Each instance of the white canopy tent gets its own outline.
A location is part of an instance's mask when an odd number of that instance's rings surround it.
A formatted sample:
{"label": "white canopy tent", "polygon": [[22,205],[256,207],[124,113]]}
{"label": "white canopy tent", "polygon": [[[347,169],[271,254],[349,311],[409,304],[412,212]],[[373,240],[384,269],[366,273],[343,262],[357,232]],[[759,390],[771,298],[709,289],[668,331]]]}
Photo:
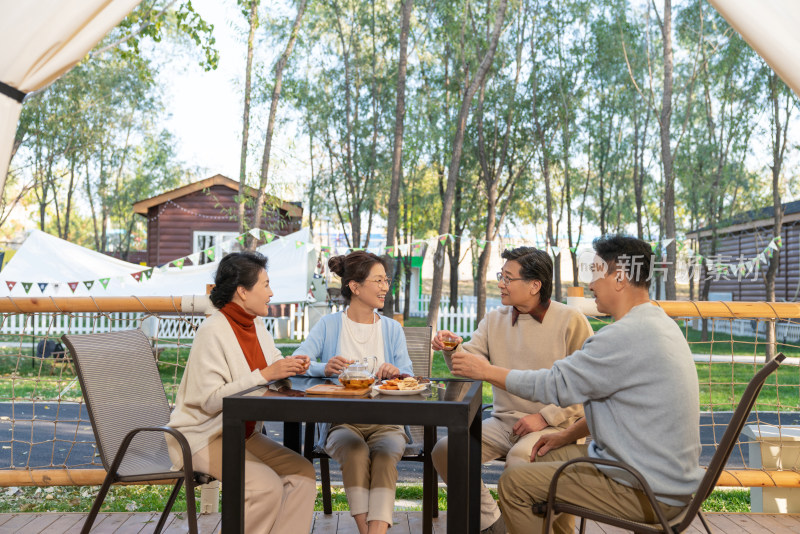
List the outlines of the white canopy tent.
{"label": "white canopy tent", "polygon": [[[13,297],[60,296],[164,296],[206,295],[206,285],[212,283],[218,262],[180,269],[173,267],[163,271],[154,268],[150,279],[137,282],[132,275],[144,271],[147,267],[122,261],[63,240],[34,229],[0,274],[0,290]],[[257,249],[269,258],[268,270],[274,295],[271,302],[275,304],[305,302],[316,261],[316,250],[309,242],[309,232],[307,228],[262,246]],[[106,288],[100,281],[108,278]],[[83,282],[91,282],[91,289]],[[25,291],[24,284],[28,284],[29,290]],[[75,286],[74,293],[70,285]]]}
{"label": "white canopy tent", "polygon": [[23,98],[25,94],[45,87],[68,71],[80,60],[142,0],[0,0],[0,196],[3,194],[10,157]]}
{"label": "white canopy tent", "polygon": [[745,40],[769,65],[796,94],[800,95],[800,56],[797,52],[800,48],[800,3],[796,0],[709,0],[717,10]]}

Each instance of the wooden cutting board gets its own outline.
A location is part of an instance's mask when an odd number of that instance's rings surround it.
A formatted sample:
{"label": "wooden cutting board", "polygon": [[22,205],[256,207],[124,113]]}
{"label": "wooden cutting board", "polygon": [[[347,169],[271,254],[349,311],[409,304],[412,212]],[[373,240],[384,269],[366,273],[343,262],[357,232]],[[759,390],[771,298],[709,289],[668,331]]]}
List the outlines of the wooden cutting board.
{"label": "wooden cutting board", "polygon": [[370,387],[349,389],[345,388],[344,386],[332,384],[318,384],[305,390],[305,393],[311,395],[329,395],[352,396],[360,396],[365,395],[370,391]]}

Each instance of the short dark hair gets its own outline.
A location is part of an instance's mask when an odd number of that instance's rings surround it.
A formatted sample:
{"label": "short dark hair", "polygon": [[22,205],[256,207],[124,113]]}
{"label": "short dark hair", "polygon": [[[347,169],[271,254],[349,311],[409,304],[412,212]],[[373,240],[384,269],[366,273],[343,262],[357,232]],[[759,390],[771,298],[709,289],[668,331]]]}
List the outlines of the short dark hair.
{"label": "short dark hair", "polygon": [[209,296],[213,305],[219,309],[231,301],[238,287],[242,286],[249,290],[257,283],[261,271],[267,269],[268,258],[257,252],[246,251],[230,253],[222,258],[215,274],[215,285]]}
{"label": "short dark hair", "polygon": [[375,254],[360,250],[362,251],[354,251],[346,255],[334,256],[329,259],[328,264],[330,269],[341,278],[341,295],[347,304],[351,301],[352,292],[349,286],[350,281],[355,281],[362,284],[366,279],[373,265],[380,264],[386,269],[386,265],[383,259]]}
{"label": "short dark hair", "polygon": [[644,288],[649,288],[653,252],[650,244],[640,239],[620,234],[612,234],[596,238],[593,242],[593,247],[597,255],[601,258],[612,268],[624,272],[633,285]]}
{"label": "short dark hair", "polygon": [[553,264],[552,260],[548,254],[544,251],[533,247],[522,246],[517,248],[504,250],[500,256],[507,261],[517,261],[521,266],[520,275],[526,280],[537,280],[541,282],[540,294],[540,298],[542,302],[550,300],[552,292]]}

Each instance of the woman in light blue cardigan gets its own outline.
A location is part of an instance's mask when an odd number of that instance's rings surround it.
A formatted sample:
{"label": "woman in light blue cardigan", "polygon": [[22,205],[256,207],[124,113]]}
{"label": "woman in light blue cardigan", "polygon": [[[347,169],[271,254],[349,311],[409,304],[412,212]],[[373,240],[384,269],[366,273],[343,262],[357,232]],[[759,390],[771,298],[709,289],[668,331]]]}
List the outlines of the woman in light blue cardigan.
{"label": "woman in light blue cardigan", "polygon": [[[320,320],[294,354],[309,356],[312,362],[307,374],[322,377],[338,376],[354,359],[375,356],[378,363],[376,374],[380,379],[402,374],[414,374],[402,328],[398,322],[376,313],[375,309],[383,308],[384,298],[391,285],[382,258],[360,250],[344,256],[331,257],[329,261],[329,268],[341,277],[343,297],[348,304],[346,311],[329,315]],[[340,463],[346,495],[360,534],[384,534],[392,523],[397,473],[396,464],[401,458],[408,440],[403,427],[397,425],[350,424],[324,424],[320,426],[319,447]]]}

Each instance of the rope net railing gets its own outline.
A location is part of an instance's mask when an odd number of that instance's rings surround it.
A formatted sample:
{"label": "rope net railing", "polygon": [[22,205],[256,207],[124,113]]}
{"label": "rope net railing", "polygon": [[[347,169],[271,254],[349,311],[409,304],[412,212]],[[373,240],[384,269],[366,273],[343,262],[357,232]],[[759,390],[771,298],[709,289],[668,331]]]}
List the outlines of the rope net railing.
{"label": "rope net railing", "polygon": [[[176,298],[155,297],[119,299],[0,299],[0,486],[99,485],[104,475],[88,415],[69,354],[60,345],[60,335],[141,328],[151,340],[167,397],[174,402],[195,332],[204,319],[205,305]],[[693,352],[700,385],[702,464],[706,465],[715,451],[744,388],[765,361],[768,350],[767,334],[774,325],[776,335],[775,350],[789,357],[777,372],[768,378],[718,485],[752,487],[767,486],[800,487],[800,306],[778,303],[658,302],[679,324]],[[595,331],[609,322],[608,318],[591,318]],[[278,321],[268,318],[267,327],[275,334]]]}

